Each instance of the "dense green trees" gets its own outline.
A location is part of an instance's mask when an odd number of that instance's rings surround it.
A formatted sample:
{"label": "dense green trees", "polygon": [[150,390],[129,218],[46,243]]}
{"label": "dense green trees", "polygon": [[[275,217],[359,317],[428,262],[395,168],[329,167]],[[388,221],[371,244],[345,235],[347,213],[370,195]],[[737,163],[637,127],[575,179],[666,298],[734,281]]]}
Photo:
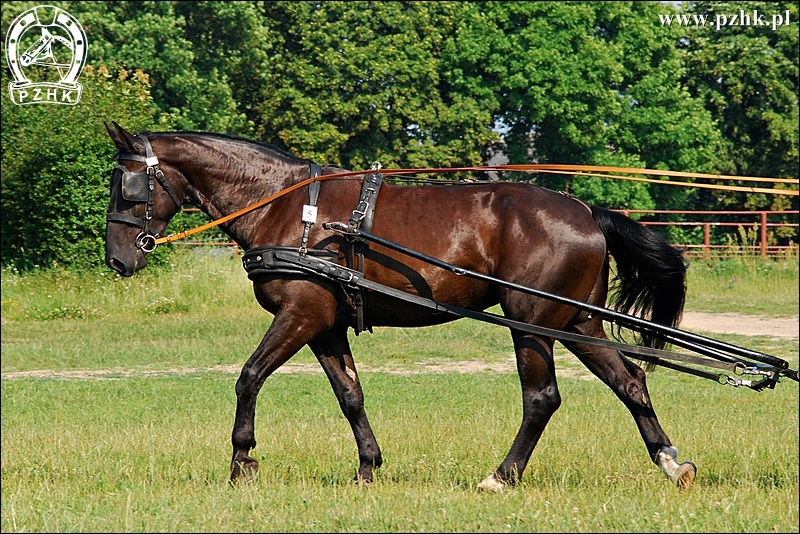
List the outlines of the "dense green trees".
{"label": "dense green trees", "polygon": [[[604,164],[779,177],[798,177],[798,68],[797,7],[794,3],[696,2],[680,6],[659,2],[87,2],[48,2],[67,10],[82,23],[88,36],[90,69],[82,78],[87,96],[73,110],[49,106],[14,107],[3,92],[2,262],[19,264],[23,257],[34,263],[97,261],[111,148],[100,121],[114,119],[128,128],[207,130],[242,135],[276,145],[298,155],[351,168],[366,168],[376,159],[388,167],[462,166],[484,164],[500,148],[512,163],[529,162]],[[525,175],[548,187],[571,191],[592,202],[614,208],[791,207],[787,197],[722,193],[603,179]],[[692,22],[665,24],[663,16],[731,14],[754,10],[771,15],[789,10],[792,27],[734,26],[716,29]],[[4,2],[1,7],[4,33],[15,16],[39,2]],[[56,187],[60,190],[45,204],[32,198]],[[55,246],[44,221],[48,221],[65,244]],[[46,130],[47,158],[35,143]],[[84,138],[68,135],[68,125],[76,123]],[[78,213],[69,202],[78,197],[87,199]],[[55,172],[74,176],[54,183]],[[23,221],[26,209],[35,211],[30,223]],[[117,77],[120,70],[145,76]]]}
{"label": "dense green trees", "polygon": [[[694,27],[680,46],[686,57],[686,69],[683,81],[689,90],[718,121],[718,128],[726,145],[724,151],[731,164],[730,173],[741,176],[798,177],[800,160],[798,153],[798,78],[800,65],[798,39],[798,4],[793,2],[696,2],[691,5],[691,13],[717,18],[717,13],[737,14],[741,19],[738,25],[725,27],[722,31],[709,32]],[[724,193],[714,195],[714,200],[725,205],[761,209],[786,209],[790,206],[786,196],[749,195]],[[794,24],[775,27],[755,24],[754,12],[765,16],[764,22],[772,22],[772,15],[788,16]],[[700,198],[709,203],[709,194]],[[749,16],[750,25],[741,24]]]}
{"label": "dense green trees", "polygon": [[[102,120],[123,121],[134,130],[153,126],[155,109],[149,94],[147,75],[140,71],[130,74],[126,70],[112,74],[103,65],[97,69],[87,65],[79,80],[84,86],[82,99],[76,106],[42,105],[15,106],[4,103],[2,117],[2,262],[25,268],[36,265],[47,266],[55,264],[88,267],[102,263],[105,231],[105,214],[108,204],[108,180],[116,150],[108,142]],[[7,78],[3,75],[3,86],[7,87]]]}

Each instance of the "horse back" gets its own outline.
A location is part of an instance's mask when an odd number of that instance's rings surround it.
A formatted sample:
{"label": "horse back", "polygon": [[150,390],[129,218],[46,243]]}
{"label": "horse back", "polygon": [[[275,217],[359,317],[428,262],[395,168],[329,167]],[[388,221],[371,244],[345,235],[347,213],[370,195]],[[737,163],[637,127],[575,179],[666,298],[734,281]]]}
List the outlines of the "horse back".
{"label": "horse back", "polygon": [[[413,187],[385,185],[377,201],[373,232],[377,235],[463,268],[573,298],[585,299],[595,285],[606,258],[605,240],[593,218],[589,206],[573,198],[529,184],[502,182],[498,183]],[[460,276],[371,243],[364,276],[383,284],[450,304],[477,309],[484,309],[502,301],[503,293],[482,281]],[[397,321],[396,302],[392,308],[387,302],[386,307],[372,306],[376,325]],[[411,305],[400,305],[409,308],[402,313],[412,322],[420,320],[429,325],[430,313],[417,310]]]}

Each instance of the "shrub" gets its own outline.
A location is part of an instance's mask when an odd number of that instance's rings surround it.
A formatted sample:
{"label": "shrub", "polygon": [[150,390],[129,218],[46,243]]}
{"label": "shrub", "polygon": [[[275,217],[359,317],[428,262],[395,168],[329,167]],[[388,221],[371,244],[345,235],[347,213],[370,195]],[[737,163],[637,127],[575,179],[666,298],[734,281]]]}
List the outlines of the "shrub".
{"label": "shrub", "polygon": [[[131,74],[122,69],[113,75],[105,66],[94,68],[87,65],[78,81],[84,86],[81,100],[74,106],[50,105],[15,106],[8,101],[3,103],[2,132],[2,265],[26,269],[38,265],[44,267],[58,265],[82,268],[103,265],[105,222],[108,199],[108,181],[116,152],[102,122],[117,121],[132,131],[168,125],[169,116],[162,116],[158,122],[150,94],[148,76],[140,71]],[[4,74],[2,86],[8,85]],[[2,98],[8,100],[5,91]]]}

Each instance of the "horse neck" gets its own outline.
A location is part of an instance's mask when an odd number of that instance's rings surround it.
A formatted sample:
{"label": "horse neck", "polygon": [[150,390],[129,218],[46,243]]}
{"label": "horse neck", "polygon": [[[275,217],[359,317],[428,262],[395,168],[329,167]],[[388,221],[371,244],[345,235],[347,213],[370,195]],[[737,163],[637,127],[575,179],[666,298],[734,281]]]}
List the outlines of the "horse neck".
{"label": "horse neck", "polygon": [[[308,177],[309,163],[304,160],[287,156],[256,144],[234,139],[188,135],[183,137],[176,135],[170,144],[175,147],[163,158],[166,162],[175,165],[188,181],[187,198],[195,204],[214,221],[265,199]],[[254,217],[266,217],[269,209],[261,209],[238,218],[219,227],[230,237],[245,249],[253,245],[255,229],[265,227],[256,223]]]}

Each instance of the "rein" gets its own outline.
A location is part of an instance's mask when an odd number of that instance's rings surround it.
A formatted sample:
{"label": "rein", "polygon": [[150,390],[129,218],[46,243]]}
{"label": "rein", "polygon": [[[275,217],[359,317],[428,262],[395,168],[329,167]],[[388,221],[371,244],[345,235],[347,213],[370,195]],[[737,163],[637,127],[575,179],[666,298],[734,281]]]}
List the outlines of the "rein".
{"label": "rein", "polygon": [[[494,166],[411,169],[392,169],[382,170],[383,175],[431,174],[435,173],[505,171],[518,172],[535,172],[605,177],[670,185],[760,193],[782,194],[795,196],[799,194],[798,190],[789,190],[708,184],[701,183],[677,182],[603,174],[598,172],[611,172],[680,177],[691,177],[707,179],[769,182],[775,183],[798,184],[796,179],[777,179],[758,177],[742,177],[714,174],[691,173],[676,171],[666,171],[649,169],[606,166],[548,164],[514,164]],[[372,170],[354,171],[317,176],[309,178],[224,217],[188,230],[155,239],[155,245],[177,241],[208,229],[218,226],[270,203],[285,195],[312,183],[333,179],[371,174],[376,171]]]}
{"label": "rein", "polygon": [[176,241],[195,234],[220,225],[237,218],[274,201],[283,196],[312,183],[341,177],[368,173],[372,171],[359,171],[350,173],[341,173],[311,177],[257,202],[228,215],[191,229],[155,239],[154,243],[157,245]]}
{"label": "rein", "polygon": [[[463,172],[517,172],[567,174],[583,176],[608,177],[619,179],[678,186],[798,196],[799,190],[793,190],[659,180],[638,177],[607,174],[616,173],[726,180],[797,184],[798,180],[790,179],[737,176],[609,166],[550,164],[510,164],[508,165],[410,169],[386,169],[381,174],[399,176],[406,175]],[[149,223],[152,216],[152,196],[154,176],[170,195],[180,209],[181,203],[158,168],[158,161],[146,136],[138,136],[145,145],[146,157],[135,154],[119,154],[116,159],[143,162],[147,164],[147,185],[146,198],[137,195],[126,199],[146,203],[146,214],[141,218],[123,214],[107,214],[107,220],[140,226],[143,230],[137,237],[136,246],[145,252],[152,252],[157,245],[177,241],[223,224],[264,206],[296,190],[317,182],[370,174],[376,170],[352,171],[322,175],[312,172],[311,177],[230,214],[191,229],[164,236],[159,236],[150,232]],[[119,164],[115,169],[122,170],[123,185],[127,177],[129,182],[146,173],[132,173]]]}

